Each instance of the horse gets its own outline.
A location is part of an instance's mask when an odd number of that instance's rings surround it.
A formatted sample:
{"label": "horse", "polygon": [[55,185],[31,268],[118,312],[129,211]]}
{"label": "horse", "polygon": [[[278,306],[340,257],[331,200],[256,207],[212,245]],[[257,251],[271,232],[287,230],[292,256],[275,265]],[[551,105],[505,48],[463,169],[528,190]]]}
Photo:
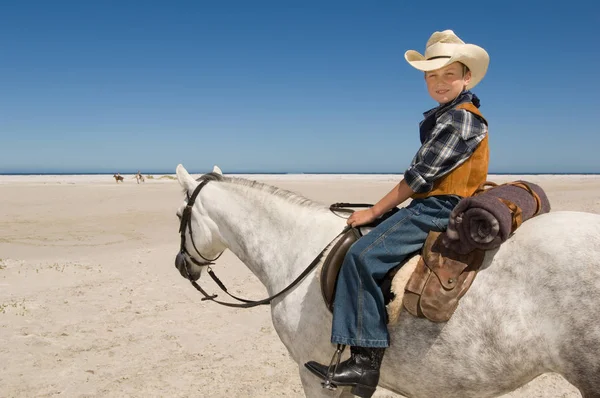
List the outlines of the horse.
{"label": "horse", "polygon": [[136,180],[139,185],[140,181],[142,182],[145,182],[145,178],[144,177],[141,173],[142,172],[138,171],[135,176]]}
{"label": "horse", "polygon": [[[403,310],[396,324],[389,327],[391,340],[382,364],[379,386],[407,397],[483,398],[500,396],[518,388],[544,373],[556,372],[577,388],[584,398],[600,398],[600,215],[582,212],[558,211],[537,216],[523,223],[508,240],[495,250],[487,251],[480,272],[449,321],[438,323],[415,317]],[[206,269],[212,275],[216,257],[228,248],[248,267],[268,290],[273,326],[297,366],[306,397],[331,397],[350,396],[346,389],[329,390],[322,387],[320,381],[303,366],[309,359],[328,364],[335,349],[330,339],[332,317],[323,300],[317,272],[314,268],[304,277],[303,272],[345,227],[345,220],[332,213],[327,206],[299,195],[267,184],[223,175],[218,167],[196,180],[179,164],[175,172],[186,196],[176,215],[180,218],[181,248],[175,265],[195,284]],[[290,288],[295,279],[300,281]]]}
{"label": "horse", "polygon": [[124,177],[123,177],[118,173],[116,174],[113,175],[113,176],[115,179],[116,183],[123,182],[124,182]]}

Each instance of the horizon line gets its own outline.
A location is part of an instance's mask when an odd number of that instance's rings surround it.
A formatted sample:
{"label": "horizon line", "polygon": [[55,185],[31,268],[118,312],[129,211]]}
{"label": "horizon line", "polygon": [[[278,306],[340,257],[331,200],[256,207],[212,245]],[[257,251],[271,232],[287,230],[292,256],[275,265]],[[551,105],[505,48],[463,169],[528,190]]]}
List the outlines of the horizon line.
{"label": "horizon line", "polygon": [[[242,175],[329,175],[401,175],[404,173],[382,171],[374,172],[337,172],[333,171],[329,172],[321,171],[301,172],[303,171],[289,172],[257,171],[232,171],[223,174],[227,175],[235,174]],[[0,170],[0,175],[13,175],[17,176],[36,175],[104,175],[112,175],[116,172],[97,171],[65,172],[58,171],[32,172],[12,172]],[[490,171],[487,175],[599,175],[600,171],[596,172],[578,172],[574,171],[560,172],[535,172],[531,171],[519,172],[495,171]],[[157,171],[152,170],[141,174],[146,175],[157,174],[170,175],[175,175],[175,172],[165,171]],[[124,175],[136,175],[137,171],[118,173]],[[205,174],[208,172],[187,171],[191,174]]]}

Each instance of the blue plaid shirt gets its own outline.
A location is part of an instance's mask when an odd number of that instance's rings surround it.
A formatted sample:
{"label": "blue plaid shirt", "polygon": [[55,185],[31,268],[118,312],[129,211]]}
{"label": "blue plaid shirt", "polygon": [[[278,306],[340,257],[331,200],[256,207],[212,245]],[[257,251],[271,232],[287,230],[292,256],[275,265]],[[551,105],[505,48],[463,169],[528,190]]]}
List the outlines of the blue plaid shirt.
{"label": "blue plaid shirt", "polygon": [[457,105],[467,102],[471,102],[479,108],[479,99],[469,91],[463,91],[456,99],[449,103],[441,105],[424,113],[424,120],[420,123],[421,145],[409,167],[404,174],[404,179],[414,192],[424,193],[432,190],[434,181],[447,174],[467,160],[473,153],[479,144],[485,137],[488,131],[488,127],[483,120],[465,109],[454,109]]}

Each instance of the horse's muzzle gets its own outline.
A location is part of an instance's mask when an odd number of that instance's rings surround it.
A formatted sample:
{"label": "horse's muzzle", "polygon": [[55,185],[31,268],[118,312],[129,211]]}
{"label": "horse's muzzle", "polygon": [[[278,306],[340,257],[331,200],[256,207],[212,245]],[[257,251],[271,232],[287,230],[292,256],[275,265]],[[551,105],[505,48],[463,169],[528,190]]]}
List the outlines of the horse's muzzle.
{"label": "horse's muzzle", "polygon": [[181,275],[185,278],[193,281],[197,281],[200,278],[201,272],[200,270],[196,271],[191,269],[184,253],[180,251],[176,256],[175,263],[176,268],[178,269]]}

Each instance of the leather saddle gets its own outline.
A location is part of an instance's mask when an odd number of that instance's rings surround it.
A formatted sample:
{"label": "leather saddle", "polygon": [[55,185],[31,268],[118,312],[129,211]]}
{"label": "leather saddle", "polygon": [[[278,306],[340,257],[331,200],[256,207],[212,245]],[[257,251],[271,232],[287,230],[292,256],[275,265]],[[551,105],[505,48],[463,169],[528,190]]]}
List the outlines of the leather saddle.
{"label": "leather saddle", "polygon": [[[465,255],[461,255],[445,248],[441,242],[442,232],[430,232],[421,252],[421,256],[412,275],[404,287],[403,306],[411,314],[418,317],[424,317],[434,322],[444,322],[449,320],[457,307],[459,299],[467,292],[483,262],[485,252],[481,250],[475,250]],[[323,264],[320,275],[320,282],[322,294],[327,308],[332,312],[337,278],[345,256],[351,245],[361,237],[361,232],[355,228],[351,228],[337,240],[329,252]],[[382,286],[383,292],[387,305],[399,296],[391,290],[399,270],[404,263],[403,262],[389,272]],[[388,314],[388,319],[398,319],[398,314]],[[399,312],[402,306],[395,306]]]}
{"label": "leather saddle", "polygon": [[338,276],[340,270],[345,256],[352,244],[360,238],[360,232],[355,228],[350,228],[346,233],[341,236],[329,252],[322,266],[320,277],[320,282],[322,294],[326,305],[329,310],[333,312],[333,305],[335,293],[335,289]]}

